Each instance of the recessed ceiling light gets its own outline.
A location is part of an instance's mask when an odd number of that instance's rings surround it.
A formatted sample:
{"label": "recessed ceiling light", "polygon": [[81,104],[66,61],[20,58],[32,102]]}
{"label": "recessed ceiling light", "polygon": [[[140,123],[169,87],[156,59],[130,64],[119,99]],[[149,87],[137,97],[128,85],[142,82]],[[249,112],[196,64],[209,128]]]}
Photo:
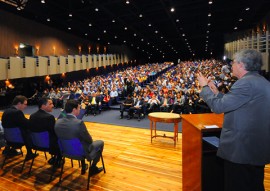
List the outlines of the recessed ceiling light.
{"label": "recessed ceiling light", "polygon": [[105,33],[106,33],[106,30],[102,31]]}
{"label": "recessed ceiling light", "polygon": [[90,28],[92,25],[90,22],[89,24]]}
{"label": "recessed ceiling light", "polygon": [[209,12],[208,17],[211,17],[211,13],[210,14]]}
{"label": "recessed ceiling light", "polygon": [[126,0],[126,4],[129,4],[130,3],[129,0]]}
{"label": "recessed ceiling light", "polygon": [[122,41],[125,43],[126,43],[126,40]]}
{"label": "recessed ceiling light", "polygon": [[100,10],[97,8],[95,8],[95,11],[98,12]]}
{"label": "recessed ceiling light", "polygon": [[137,36],[135,32],[134,35],[135,36]]}
{"label": "recessed ceiling light", "polygon": [[41,3],[44,3],[42,4],[46,3],[45,0],[41,0]]}
{"label": "recessed ceiling light", "polygon": [[115,20],[113,18],[112,22],[115,23]]}
{"label": "recessed ceiling light", "polygon": [[214,1],[210,0],[208,3],[211,5],[213,2]]}
{"label": "recessed ceiling light", "polygon": [[157,29],[155,32],[156,33],[158,33]]}
{"label": "recessed ceiling light", "polygon": [[183,32],[182,36],[184,37],[185,35]]}
{"label": "recessed ceiling light", "polygon": [[50,22],[50,18],[47,18],[47,21]]}
{"label": "recessed ceiling light", "polygon": [[86,36],[89,34],[85,33],[85,37]]}
{"label": "recessed ceiling light", "polygon": [[108,42],[108,45],[110,45],[110,42]]}
{"label": "recessed ceiling light", "polygon": [[68,30],[71,30],[71,27],[68,27]]}
{"label": "recessed ceiling light", "polygon": [[241,19],[240,17],[239,22],[243,21],[242,17]]}
{"label": "recessed ceiling light", "polygon": [[234,30],[237,30],[239,28],[235,27],[234,26]]}
{"label": "recessed ceiling light", "polygon": [[153,25],[149,24],[147,25],[150,27]]}
{"label": "recessed ceiling light", "polygon": [[212,23],[208,23],[208,26],[212,25],[210,24]]}
{"label": "recessed ceiling light", "polygon": [[72,17],[72,13],[69,13],[69,17]]}
{"label": "recessed ceiling light", "polygon": [[127,30],[127,27],[123,28],[126,30]]}
{"label": "recessed ceiling light", "polygon": [[141,18],[144,16],[141,14],[138,16]]}
{"label": "recessed ceiling light", "polygon": [[176,11],[175,10],[173,6],[170,10],[172,12]]}
{"label": "recessed ceiling light", "polygon": [[144,41],[144,39],[141,39],[141,41]]}
{"label": "recessed ceiling light", "polygon": [[97,38],[98,42],[100,39],[101,38]]}
{"label": "recessed ceiling light", "polygon": [[251,9],[248,7],[245,9],[247,11]]}
{"label": "recessed ceiling light", "polygon": [[179,19],[176,19],[176,22],[179,22]]}
{"label": "recessed ceiling light", "polygon": [[115,36],[115,39],[117,39],[117,36]]}

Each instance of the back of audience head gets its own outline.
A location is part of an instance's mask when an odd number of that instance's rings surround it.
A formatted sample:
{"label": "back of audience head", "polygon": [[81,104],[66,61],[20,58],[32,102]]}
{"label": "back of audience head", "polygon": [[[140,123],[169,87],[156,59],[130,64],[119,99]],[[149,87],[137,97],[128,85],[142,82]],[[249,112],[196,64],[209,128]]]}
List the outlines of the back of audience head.
{"label": "back of audience head", "polygon": [[73,109],[78,109],[78,108],[80,105],[78,101],[76,100],[68,100],[66,104],[65,105],[65,112],[68,113],[72,113],[73,111]]}

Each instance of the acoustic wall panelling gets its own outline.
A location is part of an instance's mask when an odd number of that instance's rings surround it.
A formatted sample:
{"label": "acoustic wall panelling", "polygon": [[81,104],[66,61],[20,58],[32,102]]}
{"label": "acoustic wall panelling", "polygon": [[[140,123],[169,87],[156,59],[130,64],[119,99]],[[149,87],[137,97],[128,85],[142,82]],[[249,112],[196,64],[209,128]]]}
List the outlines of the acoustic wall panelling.
{"label": "acoustic wall panelling", "polygon": [[98,62],[98,67],[102,67],[103,65],[103,58],[101,54],[98,54],[97,57],[98,61],[97,64]]}
{"label": "acoustic wall panelling", "polygon": [[36,66],[37,58],[33,57],[25,57],[25,68],[23,68],[24,72],[23,71],[24,75],[23,77],[34,77],[36,74]]}
{"label": "acoustic wall panelling", "polygon": [[23,59],[18,57],[10,57],[10,67],[8,69],[8,78],[11,79],[21,78],[22,76],[23,63]]}
{"label": "acoustic wall panelling", "polygon": [[105,66],[109,65],[108,64],[107,56],[108,55],[104,54],[101,56],[103,57],[103,61],[102,65]]}
{"label": "acoustic wall panelling", "polygon": [[74,64],[75,64],[74,60],[74,56],[68,55],[68,59],[67,72],[71,72],[74,71],[74,67],[75,69]]}
{"label": "acoustic wall panelling", "polygon": [[48,73],[50,75],[57,74],[59,73],[58,58],[58,57],[53,56],[49,56],[49,60]]}
{"label": "acoustic wall panelling", "polygon": [[39,56],[38,59],[38,64],[36,68],[36,76],[43,76],[48,75],[48,66],[49,58],[47,57],[43,57]]}
{"label": "acoustic wall panelling", "polygon": [[81,60],[81,56],[79,55],[75,55],[75,69],[74,67],[75,71],[77,71],[81,70],[82,67],[80,66],[82,65]]}
{"label": "acoustic wall panelling", "polygon": [[86,67],[89,69],[94,68],[94,64],[93,59],[94,61],[93,55],[89,54],[88,57],[88,65]]}
{"label": "acoustic wall panelling", "polygon": [[67,71],[67,57],[63,56],[61,56],[59,57],[60,65],[59,63],[60,68],[59,66],[59,72],[62,73],[66,73]]}
{"label": "acoustic wall panelling", "polygon": [[93,65],[95,68],[98,67],[97,58],[98,58],[97,55],[94,54],[93,57]]}
{"label": "acoustic wall panelling", "polygon": [[9,60],[8,59],[4,59],[0,58],[0,80],[4,80],[8,79],[7,73],[8,69],[7,71],[8,65]]}
{"label": "acoustic wall panelling", "polygon": [[86,65],[87,65],[86,59],[87,61],[86,57],[87,59],[87,55],[82,55],[82,62],[81,69],[83,70],[87,69]]}

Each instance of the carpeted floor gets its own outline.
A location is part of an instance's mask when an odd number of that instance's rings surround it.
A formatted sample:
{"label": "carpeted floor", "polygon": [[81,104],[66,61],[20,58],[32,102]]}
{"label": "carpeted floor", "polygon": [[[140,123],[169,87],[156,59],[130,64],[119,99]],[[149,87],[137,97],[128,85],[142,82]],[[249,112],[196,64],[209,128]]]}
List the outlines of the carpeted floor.
{"label": "carpeted floor", "polygon": [[[115,109],[111,109],[111,110],[102,111],[101,114],[99,114],[95,116],[91,115],[83,117],[83,121],[94,122],[99,123],[116,125],[128,127],[132,127],[149,129],[150,127],[150,122],[147,116],[146,116],[142,119],[139,122],[136,118],[128,120],[124,117],[123,119],[120,119],[120,111]],[[173,124],[161,123],[157,123],[157,128],[158,130],[167,131],[173,132]],[[37,111],[38,107],[36,106],[28,106],[24,111],[25,114],[31,114]],[[56,119],[62,111],[59,109],[54,109],[52,113],[55,117]],[[182,125],[180,121],[179,126],[179,132],[182,132]]]}

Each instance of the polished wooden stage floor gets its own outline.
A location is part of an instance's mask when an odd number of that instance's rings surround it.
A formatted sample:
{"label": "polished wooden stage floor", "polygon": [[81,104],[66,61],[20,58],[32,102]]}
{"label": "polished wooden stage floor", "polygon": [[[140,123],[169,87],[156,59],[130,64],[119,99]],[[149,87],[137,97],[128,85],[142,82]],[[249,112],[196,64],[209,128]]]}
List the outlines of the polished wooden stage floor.
{"label": "polished wooden stage floor", "polygon": [[[179,140],[175,147],[172,139],[159,138],[153,139],[153,143],[150,142],[150,130],[94,123],[87,123],[87,128],[95,140],[100,139],[105,140],[105,148],[103,154],[107,172],[105,175],[103,172],[91,178],[90,190],[123,191],[166,191],[177,191],[182,190],[182,167],[181,150],[182,133],[179,134]],[[22,174],[19,171],[22,164],[23,157],[19,156],[13,158],[5,165],[4,169],[0,169],[0,190],[66,190],[86,190],[87,179],[87,175],[80,175],[80,170],[77,162],[72,169],[69,159],[66,163],[63,175],[64,179],[60,188],[58,184],[60,169],[58,169],[53,180],[49,182],[51,166],[47,164],[43,152],[36,159],[32,170],[32,174],[28,176],[30,161],[28,161]],[[267,165],[265,176],[266,178],[265,183],[267,191],[270,191],[270,169]],[[0,157],[0,165],[3,161],[2,154]],[[162,133],[170,134],[170,132],[159,132]]]}

